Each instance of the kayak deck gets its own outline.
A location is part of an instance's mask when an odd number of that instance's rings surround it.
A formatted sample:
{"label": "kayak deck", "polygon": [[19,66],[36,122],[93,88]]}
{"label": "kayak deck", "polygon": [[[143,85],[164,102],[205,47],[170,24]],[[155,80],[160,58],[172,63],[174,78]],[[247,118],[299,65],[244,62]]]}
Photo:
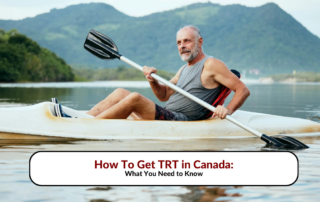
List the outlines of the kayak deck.
{"label": "kayak deck", "polygon": [[[91,116],[79,111],[68,108],[63,106],[63,109],[67,114],[78,118],[62,118],[53,116],[53,103],[47,102],[43,102],[32,106],[0,109],[0,139],[10,139],[25,138],[18,134],[28,135],[28,138],[64,138],[108,140],[111,139],[187,139],[210,138],[234,138],[253,137],[253,135],[241,128],[226,120],[221,120],[217,118],[211,118],[206,120],[196,121],[165,121],[135,120],[129,119],[123,120],[107,119],[95,119]],[[320,136],[320,124],[309,120],[249,112],[239,110],[231,116],[243,123],[267,135],[290,134],[294,136]]]}

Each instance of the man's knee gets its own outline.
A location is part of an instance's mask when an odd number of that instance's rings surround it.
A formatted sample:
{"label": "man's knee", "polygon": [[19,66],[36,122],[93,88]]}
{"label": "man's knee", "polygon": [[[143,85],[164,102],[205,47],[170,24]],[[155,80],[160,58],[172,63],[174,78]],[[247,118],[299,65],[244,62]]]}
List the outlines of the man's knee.
{"label": "man's knee", "polygon": [[127,90],[122,88],[118,88],[114,90],[113,93],[121,93],[130,92]]}
{"label": "man's knee", "polygon": [[128,99],[133,103],[139,103],[141,99],[142,98],[144,97],[140,94],[136,92],[131,93],[128,97]]}
{"label": "man's knee", "polygon": [[125,89],[121,88],[118,88],[114,90],[112,94],[116,94],[118,96],[128,96],[131,92]]}

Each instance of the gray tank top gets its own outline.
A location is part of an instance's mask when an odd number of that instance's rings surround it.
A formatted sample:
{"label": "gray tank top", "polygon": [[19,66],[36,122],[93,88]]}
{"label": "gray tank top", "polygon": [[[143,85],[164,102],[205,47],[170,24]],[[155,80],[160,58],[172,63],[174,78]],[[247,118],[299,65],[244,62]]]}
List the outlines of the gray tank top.
{"label": "gray tank top", "polygon": [[[221,89],[221,85],[213,89],[208,89],[204,87],[201,82],[201,76],[202,70],[204,66],[205,61],[210,57],[206,56],[205,58],[193,65],[188,67],[187,63],[181,71],[177,85],[179,87],[193,95],[210,104],[214,102],[219,95],[220,89]],[[170,111],[177,113],[181,113],[185,115],[189,120],[201,120],[205,119],[207,115],[210,111],[188,98],[177,92],[175,92],[169,99],[166,104],[164,108]]]}

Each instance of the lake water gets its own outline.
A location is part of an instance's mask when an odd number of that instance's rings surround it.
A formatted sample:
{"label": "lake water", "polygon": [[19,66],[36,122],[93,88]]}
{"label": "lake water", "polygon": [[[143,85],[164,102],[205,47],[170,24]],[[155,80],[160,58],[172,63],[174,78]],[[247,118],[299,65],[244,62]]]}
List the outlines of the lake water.
{"label": "lake water", "polygon": [[[188,201],[196,202],[221,201],[319,201],[320,193],[320,137],[296,138],[309,145],[310,149],[294,152],[299,159],[299,178],[293,186],[221,186],[183,186],[129,187],[118,186],[110,187],[40,187],[33,184],[29,178],[29,158],[35,151],[58,150],[79,150],[104,151],[108,150],[147,151],[228,151],[232,150],[241,151],[261,151],[264,144],[258,138],[236,139],[178,140],[140,140],[94,141],[62,141],[56,142],[38,141],[0,140],[0,201],[89,201],[93,202],[130,201]],[[140,93],[159,104],[164,105],[157,100],[148,86],[148,82],[92,82],[88,83],[55,83],[33,84],[0,84],[0,107],[11,107],[29,105],[45,101],[49,101],[51,97],[56,97],[61,104],[78,110],[88,110],[118,87],[122,87]],[[305,119],[317,116],[320,117],[320,85],[316,83],[284,84],[262,84],[256,81],[245,81],[252,94],[241,109],[249,111],[301,118]],[[230,102],[231,94],[225,103]]]}

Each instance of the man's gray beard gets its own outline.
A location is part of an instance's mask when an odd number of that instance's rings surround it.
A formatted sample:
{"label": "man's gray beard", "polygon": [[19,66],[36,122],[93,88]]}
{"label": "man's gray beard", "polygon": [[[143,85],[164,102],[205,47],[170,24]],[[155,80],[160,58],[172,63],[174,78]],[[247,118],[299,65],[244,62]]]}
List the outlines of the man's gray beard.
{"label": "man's gray beard", "polygon": [[198,43],[197,43],[194,49],[195,50],[192,50],[189,57],[187,58],[183,58],[183,57],[181,54],[180,56],[182,60],[182,61],[189,62],[193,60],[198,54],[199,52]]}

